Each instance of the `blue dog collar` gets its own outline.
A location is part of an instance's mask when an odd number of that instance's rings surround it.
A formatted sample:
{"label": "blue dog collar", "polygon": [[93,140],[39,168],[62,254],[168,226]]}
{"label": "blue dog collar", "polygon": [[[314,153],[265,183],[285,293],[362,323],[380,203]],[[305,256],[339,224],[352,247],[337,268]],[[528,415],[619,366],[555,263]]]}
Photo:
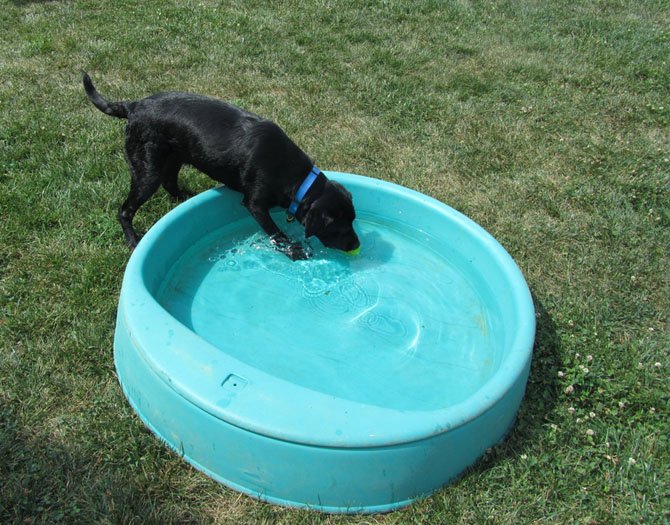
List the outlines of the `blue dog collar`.
{"label": "blue dog collar", "polygon": [[287,211],[290,216],[295,216],[295,215],[302,200],[318,176],[321,172],[316,166],[312,166],[311,170],[307,176],[298,189],[294,198]]}

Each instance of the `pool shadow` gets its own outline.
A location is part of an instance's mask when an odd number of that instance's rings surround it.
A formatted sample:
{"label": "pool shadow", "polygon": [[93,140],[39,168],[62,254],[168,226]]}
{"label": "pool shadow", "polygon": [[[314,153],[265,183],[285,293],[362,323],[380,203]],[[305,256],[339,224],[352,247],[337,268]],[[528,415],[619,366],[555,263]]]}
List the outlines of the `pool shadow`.
{"label": "pool shadow", "polygon": [[380,266],[387,263],[392,259],[395,249],[393,244],[385,240],[383,236],[378,231],[374,230],[363,235],[361,241],[362,251],[366,249],[366,246],[374,246],[375,250],[374,257],[370,257],[369,260],[376,266]]}
{"label": "pool shadow", "polygon": [[465,472],[462,477],[466,478],[473,473],[483,473],[505,458],[513,458],[519,456],[548,431],[546,415],[553,412],[561,393],[561,389],[557,373],[560,367],[559,358],[561,351],[561,344],[552,317],[539,299],[533,293],[533,298],[536,314],[536,332],[530,372],[524,397],[515,422],[506,437]]}
{"label": "pool shadow", "polygon": [[508,440],[513,447],[523,447],[525,443],[532,443],[538,435],[545,432],[546,425],[545,416],[552,412],[559,399],[561,389],[557,373],[560,366],[559,360],[560,350],[560,338],[557,333],[553,319],[540,300],[533,294],[533,299],[536,311],[536,320],[537,326],[530,373],[524,399],[519,412],[517,422],[510,434]]}

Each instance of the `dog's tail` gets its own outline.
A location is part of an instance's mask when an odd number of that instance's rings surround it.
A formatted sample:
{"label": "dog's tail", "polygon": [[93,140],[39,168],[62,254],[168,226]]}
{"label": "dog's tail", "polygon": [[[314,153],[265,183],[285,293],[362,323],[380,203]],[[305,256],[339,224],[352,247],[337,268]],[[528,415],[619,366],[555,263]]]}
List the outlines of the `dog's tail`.
{"label": "dog's tail", "polygon": [[99,110],[108,115],[120,118],[128,118],[128,115],[132,107],[133,102],[110,102],[104,99],[97,91],[89,75],[84,71],[82,71],[84,88],[89,99]]}

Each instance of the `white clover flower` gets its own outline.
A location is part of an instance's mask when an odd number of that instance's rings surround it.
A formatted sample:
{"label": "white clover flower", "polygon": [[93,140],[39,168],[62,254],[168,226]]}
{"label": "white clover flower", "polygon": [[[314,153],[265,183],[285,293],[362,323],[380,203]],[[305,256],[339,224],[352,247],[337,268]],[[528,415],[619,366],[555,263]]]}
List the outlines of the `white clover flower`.
{"label": "white clover flower", "polygon": [[655,368],[661,368],[662,366],[663,365],[659,362],[655,362],[654,365]]}
{"label": "white clover flower", "polygon": [[563,378],[565,375],[563,371],[559,371],[558,373],[558,377],[561,378]]}
{"label": "white clover flower", "polygon": [[574,391],[574,387],[573,385],[569,385],[569,386],[565,388],[564,392],[569,395],[573,393]]}
{"label": "white clover flower", "polygon": [[586,432],[587,435],[592,437],[593,436],[595,435],[595,431],[592,429],[588,429]]}
{"label": "white clover flower", "polygon": [[576,409],[572,406],[568,408],[568,414],[569,412],[572,416],[576,411]]}
{"label": "white clover flower", "polygon": [[587,362],[592,362],[593,360],[593,356],[588,354],[586,358]]}
{"label": "white clover flower", "polygon": [[630,457],[629,457],[628,461],[628,465],[631,466],[635,465],[636,464],[636,460],[634,458]]}
{"label": "white clover flower", "polygon": [[596,417],[596,413],[594,412],[590,412],[589,414],[590,418],[594,418]]}

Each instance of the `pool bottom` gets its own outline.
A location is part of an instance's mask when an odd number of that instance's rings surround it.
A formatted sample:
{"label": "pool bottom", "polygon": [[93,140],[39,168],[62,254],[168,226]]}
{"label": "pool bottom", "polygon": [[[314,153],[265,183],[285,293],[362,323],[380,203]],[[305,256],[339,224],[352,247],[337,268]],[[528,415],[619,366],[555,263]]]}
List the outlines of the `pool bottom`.
{"label": "pool bottom", "polygon": [[[123,310],[119,309],[115,342],[115,363],[124,393],[144,424],[185,460],[217,481],[260,500],[287,506],[312,509],[332,513],[371,513],[393,511],[429,494],[456,478],[488,448],[503,439],[513,423],[525,389],[529,364],[513,385],[506,396],[488,410],[463,425],[421,440],[388,446],[370,447],[322,447],[280,440],[250,431],[208,414],[177,393],[164,378],[159,377],[142,357],[143,353],[129,335]],[[471,436],[487,436],[475,445]]]}
{"label": "pool bottom", "polygon": [[[226,225],[207,235],[182,255],[163,282],[156,298],[176,319],[210,343],[251,366],[303,387],[352,401],[401,410],[433,410],[460,403],[479,389],[495,373],[501,358],[498,314],[484,306],[482,284],[474,286],[465,261],[438,253],[450,252],[425,233],[363,213],[355,223],[362,241],[362,253],[354,258],[322,247],[318,241],[310,240],[314,253],[309,261],[293,262],[270,247],[254,222],[249,219]],[[298,238],[301,232],[300,225],[292,225],[291,237]]]}

